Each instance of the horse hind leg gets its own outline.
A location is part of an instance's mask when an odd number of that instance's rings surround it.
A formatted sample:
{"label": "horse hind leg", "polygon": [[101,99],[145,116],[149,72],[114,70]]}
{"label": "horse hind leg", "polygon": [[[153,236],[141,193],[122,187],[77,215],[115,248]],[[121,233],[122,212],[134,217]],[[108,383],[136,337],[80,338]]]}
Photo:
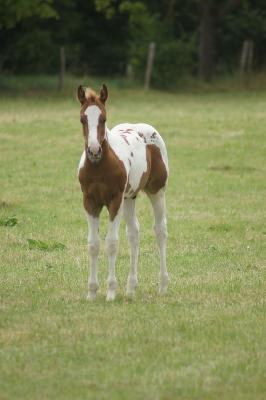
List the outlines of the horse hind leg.
{"label": "horse hind leg", "polygon": [[135,205],[136,201],[135,199],[125,199],[123,209],[124,218],[126,223],[126,229],[130,250],[130,268],[128,277],[127,282],[126,294],[128,298],[133,298],[135,294],[135,290],[138,282],[137,277],[137,267],[139,247],[139,224],[136,215]]}
{"label": "horse hind leg", "polygon": [[166,293],[168,288],[169,280],[166,263],[166,254],[167,232],[166,207],[165,204],[165,194],[163,189],[155,194],[148,194],[153,208],[155,221],[154,229],[160,254],[160,286],[159,291],[161,294]]}

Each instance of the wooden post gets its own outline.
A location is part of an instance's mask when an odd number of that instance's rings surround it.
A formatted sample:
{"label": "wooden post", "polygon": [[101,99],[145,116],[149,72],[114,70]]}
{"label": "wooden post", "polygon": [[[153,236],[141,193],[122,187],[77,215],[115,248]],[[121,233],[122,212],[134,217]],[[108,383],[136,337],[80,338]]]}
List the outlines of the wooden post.
{"label": "wooden post", "polygon": [[156,47],[155,42],[151,42],[149,45],[148,55],[147,60],[147,64],[146,68],[145,79],[144,87],[147,91],[149,89],[152,73],[153,64],[154,60],[155,48]]}
{"label": "wooden post", "polygon": [[249,49],[247,63],[247,71],[249,74],[252,70],[253,60],[254,44],[253,41],[250,40],[249,43]]}
{"label": "wooden post", "polygon": [[134,77],[133,68],[131,64],[129,64],[131,63],[127,64],[126,72],[126,76],[129,81],[132,81]]}
{"label": "wooden post", "polygon": [[254,44],[252,40],[245,40],[243,43],[243,44],[240,61],[240,69],[241,73],[248,72],[248,73],[252,71],[253,58]]}
{"label": "wooden post", "polygon": [[61,91],[63,89],[64,81],[66,66],[65,54],[65,50],[64,46],[61,46],[60,49],[60,66],[59,77],[58,90]]}

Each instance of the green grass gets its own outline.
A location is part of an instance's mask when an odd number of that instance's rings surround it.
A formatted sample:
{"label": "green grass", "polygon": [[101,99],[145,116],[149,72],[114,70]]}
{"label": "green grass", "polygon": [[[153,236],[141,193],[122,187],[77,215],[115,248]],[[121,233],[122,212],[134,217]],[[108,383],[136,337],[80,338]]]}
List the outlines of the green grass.
{"label": "green grass", "polygon": [[[142,194],[138,199],[138,214],[141,225],[139,272],[139,286],[135,301],[127,301],[124,292],[129,264],[124,222],[120,231],[120,249],[117,264],[118,296],[113,305],[105,302],[107,268],[103,248],[100,257],[100,292],[95,303],[86,302],[87,280],[87,255],[86,246],[87,228],[77,176],[77,167],[83,146],[78,104],[71,94],[75,91],[73,87],[63,96],[30,92],[28,96],[14,93],[0,100],[0,244],[1,292],[0,399],[143,399],[147,400],[188,399],[265,399],[266,394],[265,249],[266,230],[265,219],[265,160],[266,92],[190,94],[170,94],[154,91],[146,93],[140,90],[118,89],[112,84],[108,104],[108,126],[124,121],[143,121],[155,125],[167,142],[171,172],[167,194],[169,238],[168,247],[168,266],[172,283],[165,298],[158,295],[158,256],[152,229],[152,214],[148,200]],[[107,213],[102,214],[101,237],[105,236]]]}

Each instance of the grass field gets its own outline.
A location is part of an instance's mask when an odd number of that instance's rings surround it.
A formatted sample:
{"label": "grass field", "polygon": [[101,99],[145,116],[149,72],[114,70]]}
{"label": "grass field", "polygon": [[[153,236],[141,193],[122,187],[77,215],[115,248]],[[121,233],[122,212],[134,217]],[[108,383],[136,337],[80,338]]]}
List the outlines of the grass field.
{"label": "grass field", "polygon": [[[105,302],[107,263],[102,249],[100,260],[100,292],[95,303],[87,303],[87,227],[77,175],[77,166],[83,146],[78,105],[71,91],[62,96],[39,92],[18,93],[2,96],[0,102],[0,238],[1,296],[0,399],[138,399],[153,400],[192,399],[266,399],[266,359],[265,282],[266,253],[265,249],[266,149],[266,92],[171,94],[161,92],[121,89],[111,85],[108,106],[108,125],[129,121],[144,121],[155,126],[165,139],[168,147],[171,173],[167,195],[169,239],[168,244],[168,264],[171,280],[168,295],[158,297],[158,256],[152,229],[152,214],[148,200],[142,194],[138,199],[138,214],[141,226],[139,285],[135,301],[127,301],[124,294],[129,262],[124,222],[120,231],[120,248],[117,266],[119,288],[117,300],[111,304]],[[102,215],[101,238],[105,236],[107,212]]]}

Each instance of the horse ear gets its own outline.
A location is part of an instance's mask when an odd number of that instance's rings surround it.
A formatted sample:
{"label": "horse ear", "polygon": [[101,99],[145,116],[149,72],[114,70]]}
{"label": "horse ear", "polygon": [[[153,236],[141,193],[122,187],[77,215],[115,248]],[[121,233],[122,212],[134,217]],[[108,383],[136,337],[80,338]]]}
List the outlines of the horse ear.
{"label": "horse ear", "polygon": [[100,92],[100,100],[104,105],[108,97],[108,90],[106,85],[104,84],[103,83],[102,88]]}
{"label": "horse ear", "polygon": [[86,98],[85,91],[82,85],[81,84],[78,88],[77,93],[78,100],[79,100],[82,105],[85,102]]}

